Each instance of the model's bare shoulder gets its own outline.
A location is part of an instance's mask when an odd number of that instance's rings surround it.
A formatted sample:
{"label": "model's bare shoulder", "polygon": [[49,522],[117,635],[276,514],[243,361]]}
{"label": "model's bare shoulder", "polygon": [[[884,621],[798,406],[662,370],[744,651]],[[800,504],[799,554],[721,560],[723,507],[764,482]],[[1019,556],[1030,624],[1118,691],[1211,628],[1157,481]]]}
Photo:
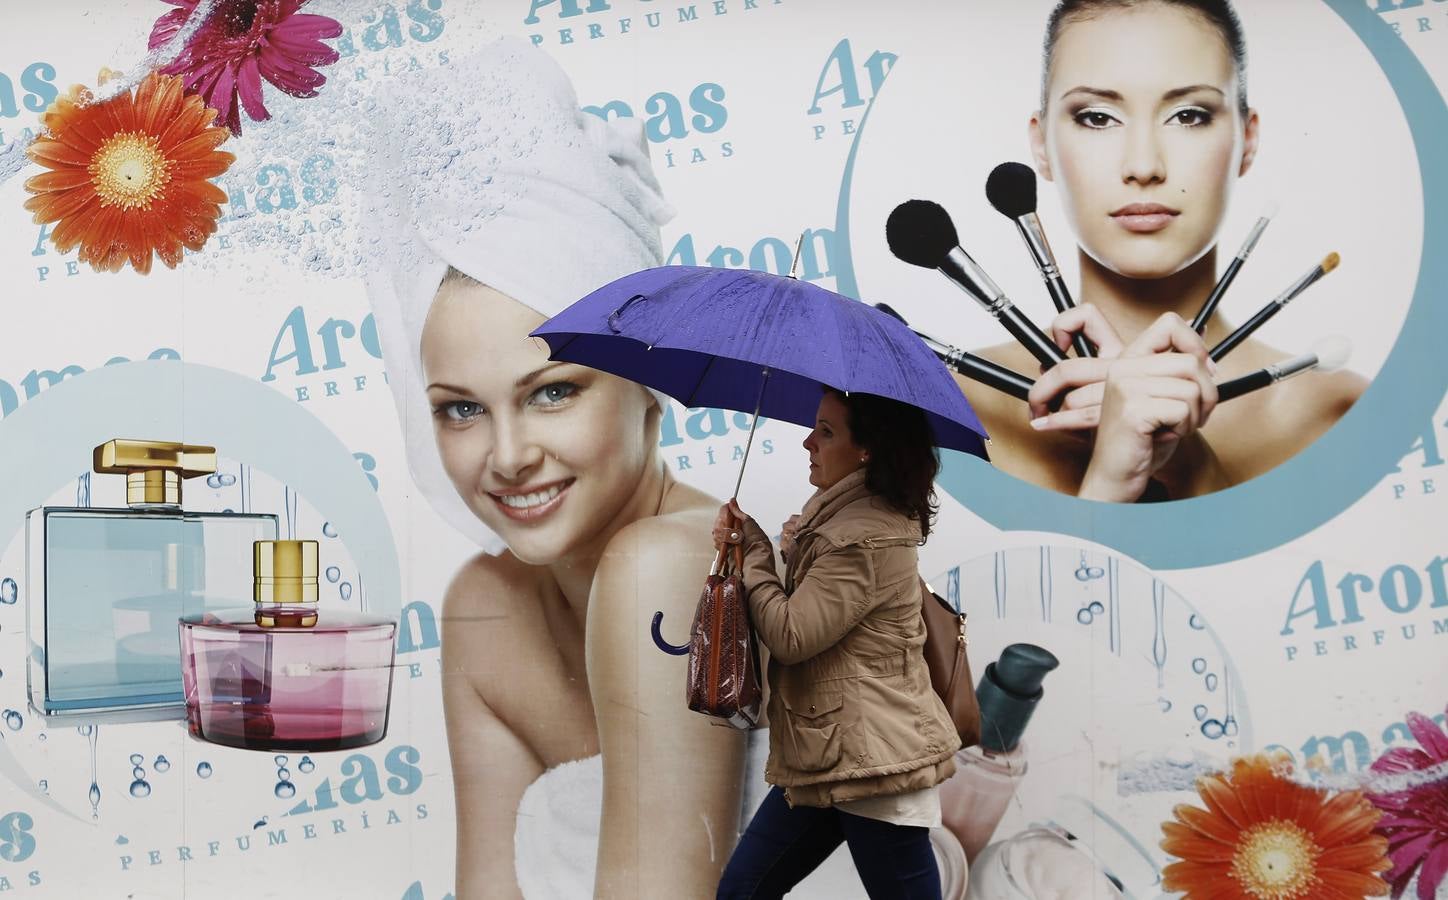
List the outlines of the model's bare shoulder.
{"label": "model's bare shoulder", "polygon": [[480,554],[467,561],[450,582],[444,597],[442,616],[442,639],[445,668],[467,675],[486,700],[489,687],[499,683],[493,675],[506,672],[537,641],[533,636],[543,626],[540,620],[543,569],[525,564],[507,553],[499,556]]}

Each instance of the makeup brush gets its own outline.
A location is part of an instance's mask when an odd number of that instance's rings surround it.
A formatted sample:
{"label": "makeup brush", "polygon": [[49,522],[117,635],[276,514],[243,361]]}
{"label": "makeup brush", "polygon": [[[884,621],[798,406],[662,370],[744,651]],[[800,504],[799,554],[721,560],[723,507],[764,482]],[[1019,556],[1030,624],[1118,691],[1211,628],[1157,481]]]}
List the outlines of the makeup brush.
{"label": "makeup brush", "polygon": [[[1035,171],[1020,162],[1005,162],[994,168],[988,177],[985,189],[988,200],[997,211],[1013,221],[1046,285],[1057,311],[1063,312],[1075,306],[1046,237],[1037,213],[1037,183]],[[1094,349],[1084,335],[1078,334],[1073,337],[1073,345],[1078,356],[1085,357],[1095,356]]]}
{"label": "makeup brush", "polygon": [[892,253],[903,261],[920,267],[937,269],[970,296],[1005,327],[1021,344],[1047,368],[1065,360],[1065,355],[1001,290],[966,252],[959,247],[957,232],[949,215],[939,204],[925,200],[910,200],[893,209],[886,223],[886,238]]}
{"label": "makeup brush", "polygon": [[[945,365],[958,373],[1023,401],[1027,398],[1034,381],[1012,370],[950,345],[912,328],[913,332],[926,344]],[[904,317],[886,303],[874,303],[875,307],[909,327]]]}
{"label": "makeup brush", "polygon": [[1218,384],[1218,403],[1223,402],[1270,385],[1312,369],[1327,372],[1334,371],[1345,366],[1351,352],[1351,343],[1347,338],[1340,336],[1331,336],[1316,341],[1311,352],[1263,368],[1249,374]]}
{"label": "makeup brush", "polygon": [[1276,212],[1275,206],[1258,219],[1238,253],[1233,259],[1192,321],[1191,326],[1199,335],[1204,331],[1206,324],[1229,287],[1252,252]]}
{"label": "makeup brush", "polygon": [[1305,290],[1339,265],[1340,255],[1333,251],[1316,266],[1286,289],[1283,293],[1260,309],[1249,319],[1210,350],[1211,360],[1219,361]]}

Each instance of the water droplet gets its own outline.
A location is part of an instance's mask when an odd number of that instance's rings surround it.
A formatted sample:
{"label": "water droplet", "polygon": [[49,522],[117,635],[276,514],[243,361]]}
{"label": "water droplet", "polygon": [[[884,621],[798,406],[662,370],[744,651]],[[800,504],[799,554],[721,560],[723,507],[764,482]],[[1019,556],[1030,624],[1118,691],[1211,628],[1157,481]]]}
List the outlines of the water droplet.
{"label": "water droplet", "polygon": [[1202,723],[1201,731],[1204,736],[1212,740],[1216,740],[1222,737],[1225,729],[1222,723],[1215,719],[1210,719]]}
{"label": "water droplet", "polygon": [[3,714],[6,726],[13,731],[17,731],[21,729],[23,725],[23,718],[21,714],[14,710],[5,710]]}
{"label": "water droplet", "polygon": [[304,774],[311,773],[315,768],[315,763],[311,760],[309,756],[305,756],[304,755],[297,768]]}
{"label": "water droplet", "polygon": [[226,487],[234,485],[236,481],[236,476],[228,473],[224,473],[217,476],[220,484],[222,487]]}
{"label": "water droplet", "polygon": [[262,827],[267,824],[268,818],[264,816],[259,820],[254,823],[253,828],[254,830]]}
{"label": "water droplet", "polygon": [[277,754],[274,758],[274,764],[280,768],[287,765],[288,761],[288,756],[284,754]]}
{"label": "water droplet", "polygon": [[98,805],[101,797],[101,791],[96,783],[92,783],[89,790],[89,800],[93,808],[93,812]]}
{"label": "water droplet", "polygon": [[1093,616],[1103,614],[1105,610],[1103,604],[1098,601],[1092,601],[1088,607]]}
{"label": "water droplet", "polygon": [[208,487],[215,489],[219,489],[222,485],[219,474],[212,474],[207,477],[206,483]]}
{"label": "water droplet", "polygon": [[1198,614],[1192,614],[1189,618],[1188,623],[1191,628],[1195,630],[1204,630],[1206,626]]}
{"label": "water droplet", "polygon": [[213,770],[211,764],[205,761],[201,761],[196,768],[196,773],[200,778],[205,779],[210,777]]}
{"label": "water droplet", "polygon": [[1158,700],[1160,707],[1160,711],[1164,713],[1168,712],[1172,709],[1172,705],[1171,701],[1163,697],[1159,697]]}
{"label": "water droplet", "polygon": [[1218,676],[1214,673],[1208,673],[1204,679],[1206,688],[1209,692],[1213,692],[1217,689],[1218,683]]}
{"label": "water droplet", "polygon": [[332,583],[336,583],[340,580],[341,574],[339,567],[335,566],[329,566],[325,572],[326,579]]}
{"label": "water droplet", "polygon": [[133,778],[139,780],[144,779],[146,773],[142,767],[138,766],[133,769]]}
{"label": "water droplet", "polygon": [[1195,717],[1198,721],[1202,721],[1206,718],[1208,711],[1206,705],[1195,705],[1193,712]]}
{"label": "water droplet", "polygon": [[337,532],[330,522],[324,522],[322,528],[322,532],[326,537],[333,538],[337,538]]}
{"label": "water droplet", "polygon": [[274,789],[275,796],[280,799],[288,799],[294,796],[296,792],[296,787],[291,781],[279,781]]}
{"label": "water droplet", "polygon": [[130,761],[132,765],[138,767],[142,765],[144,761],[144,757],[138,753],[133,753],[130,757]]}
{"label": "water droplet", "polygon": [[1239,726],[1235,717],[1229,714],[1226,718],[1223,724],[1223,728],[1225,736],[1236,736],[1239,730]]}
{"label": "water droplet", "polygon": [[221,511],[225,514],[230,514],[234,513],[234,508],[225,508]]}
{"label": "water droplet", "polygon": [[1091,611],[1088,607],[1083,607],[1078,610],[1076,617],[1079,624],[1088,625],[1092,624],[1094,617]]}
{"label": "water droplet", "polygon": [[129,843],[129,840],[123,835],[118,835],[115,841],[116,845],[125,845]]}
{"label": "water droplet", "polygon": [[139,778],[131,783],[129,790],[131,796],[138,799],[148,797],[151,791],[151,786],[144,780]]}
{"label": "water droplet", "polygon": [[77,733],[84,737],[89,737],[92,732],[93,726],[91,725],[82,725],[77,727]]}
{"label": "water droplet", "polygon": [[45,742],[47,738],[46,733],[42,732],[38,737],[38,741]]}
{"label": "water droplet", "polygon": [[1194,659],[1193,659],[1191,664],[1193,672],[1197,674],[1201,674],[1205,673],[1207,666],[1205,659],[1199,657]]}
{"label": "water droplet", "polygon": [[339,586],[339,590],[340,596],[343,601],[348,601],[352,598],[353,588],[350,582],[342,582]]}
{"label": "water droplet", "polygon": [[163,773],[169,770],[171,764],[164,755],[158,755],[153,767],[157,773]]}
{"label": "water droplet", "polygon": [[44,779],[40,779],[38,784],[39,789],[43,792],[48,792],[48,780]]}
{"label": "water droplet", "polygon": [[7,577],[0,581],[0,603],[8,605],[13,605],[17,603],[18,599],[18,584],[13,578]]}
{"label": "water droplet", "polygon": [[290,771],[287,768],[283,767],[278,769],[277,774],[278,779],[283,782],[290,781],[291,775]]}

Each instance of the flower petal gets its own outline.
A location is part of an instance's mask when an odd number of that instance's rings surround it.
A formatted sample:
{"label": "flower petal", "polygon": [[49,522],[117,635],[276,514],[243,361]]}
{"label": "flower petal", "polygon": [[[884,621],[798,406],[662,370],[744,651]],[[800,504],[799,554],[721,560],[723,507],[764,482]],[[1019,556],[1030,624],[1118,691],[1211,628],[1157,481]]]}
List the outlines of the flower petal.
{"label": "flower petal", "polygon": [[1309,826],[1315,833],[1320,846],[1328,847],[1357,840],[1370,832],[1377,823],[1380,814],[1358,791],[1344,791],[1328,799]]}
{"label": "flower petal", "polygon": [[1433,900],[1439,886],[1448,874],[1448,836],[1426,856],[1418,875],[1417,900]]}
{"label": "flower petal", "polygon": [[1410,712],[1406,717],[1406,725],[1425,750],[1429,754],[1437,761],[1448,761],[1448,736],[1432,719],[1415,712]]}
{"label": "flower petal", "polygon": [[263,103],[261,78],[259,73],[256,57],[248,56],[240,65],[237,75],[237,87],[240,100],[248,116],[254,121],[264,121],[270,117]]}
{"label": "flower petal", "polygon": [[91,184],[91,176],[87,170],[74,168],[67,168],[49,171],[33,176],[24,182],[25,189],[34,193],[63,191],[73,188]]}

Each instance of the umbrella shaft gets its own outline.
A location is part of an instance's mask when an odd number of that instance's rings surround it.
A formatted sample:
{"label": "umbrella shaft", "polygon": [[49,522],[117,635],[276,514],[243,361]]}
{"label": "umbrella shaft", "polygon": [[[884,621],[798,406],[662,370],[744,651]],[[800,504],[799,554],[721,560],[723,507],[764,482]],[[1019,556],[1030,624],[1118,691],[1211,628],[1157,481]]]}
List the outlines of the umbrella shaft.
{"label": "umbrella shaft", "polygon": [[749,456],[755,431],[757,427],[760,410],[770,371],[765,367],[763,374],[752,422],[738,476],[732,498],[737,499]]}

